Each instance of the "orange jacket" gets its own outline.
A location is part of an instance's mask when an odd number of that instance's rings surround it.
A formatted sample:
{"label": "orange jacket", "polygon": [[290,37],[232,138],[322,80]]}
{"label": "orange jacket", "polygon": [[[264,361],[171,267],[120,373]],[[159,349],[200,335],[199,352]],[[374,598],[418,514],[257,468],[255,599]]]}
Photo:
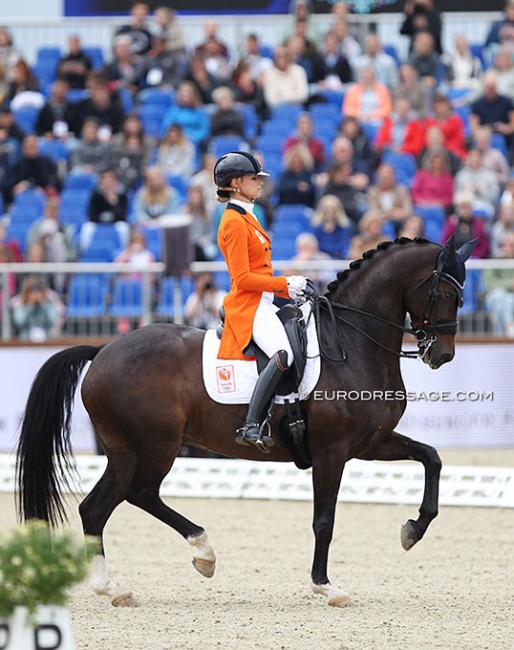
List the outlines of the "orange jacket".
{"label": "orange jacket", "polygon": [[255,217],[236,204],[229,203],[222,217],[218,232],[218,244],[227,264],[231,282],[230,290],[224,300],[225,322],[218,358],[229,359],[250,359],[244,355],[243,351],[251,340],[254,316],[263,292],[272,292],[284,298],[289,298],[286,278],[282,276],[273,276],[270,239]]}
{"label": "orange jacket", "polygon": [[363,118],[361,108],[361,102],[364,91],[363,85],[359,83],[354,83],[347,91],[344,97],[342,108],[342,113],[347,116],[355,117],[359,119],[374,120],[384,119],[389,116],[392,110],[392,103],[389,89],[384,84],[376,83],[373,87],[377,95],[379,106],[369,115]]}

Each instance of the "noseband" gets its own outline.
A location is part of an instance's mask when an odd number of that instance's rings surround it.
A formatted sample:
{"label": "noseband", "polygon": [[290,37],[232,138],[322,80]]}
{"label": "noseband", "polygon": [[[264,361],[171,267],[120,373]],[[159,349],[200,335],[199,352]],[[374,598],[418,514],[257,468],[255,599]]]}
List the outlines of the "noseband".
{"label": "noseband", "polygon": [[458,321],[450,319],[440,319],[433,322],[434,315],[436,315],[439,298],[439,286],[441,281],[447,282],[456,290],[458,297],[458,306],[462,308],[463,302],[463,286],[454,277],[443,270],[443,251],[440,251],[436,259],[436,264],[434,270],[413,288],[408,294],[410,296],[423,286],[426,283],[431,280],[431,286],[423,309],[421,318],[416,321],[411,321],[411,325],[410,332],[418,339],[418,347],[420,351],[420,356],[424,356],[437,339],[437,333],[444,335],[455,335],[458,330]]}

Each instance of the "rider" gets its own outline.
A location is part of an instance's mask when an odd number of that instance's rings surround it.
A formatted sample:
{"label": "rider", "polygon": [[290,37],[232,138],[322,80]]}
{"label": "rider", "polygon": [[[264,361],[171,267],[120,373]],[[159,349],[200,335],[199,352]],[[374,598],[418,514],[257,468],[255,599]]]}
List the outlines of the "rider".
{"label": "rider", "polygon": [[218,234],[218,244],[227,264],[231,282],[231,288],[224,301],[225,321],[218,357],[224,359],[250,359],[245,354],[245,349],[252,339],[271,358],[259,376],[251,398],[246,419],[242,427],[237,430],[236,443],[243,445],[253,444],[265,453],[274,442],[270,436],[259,436],[259,417],[272,398],[281,378],[293,362],[293,352],[282,323],[276,315],[278,309],[273,303],[274,294],[284,298],[301,299],[307,280],[302,276],[273,276],[270,239],[255,217],[253,202],[260,195],[264,177],[270,176],[263,171],[257,159],[251,154],[244,152],[231,152],[219,158],[214,167],[214,180],[217,187],[217,200],[228,203],[220,223]]}

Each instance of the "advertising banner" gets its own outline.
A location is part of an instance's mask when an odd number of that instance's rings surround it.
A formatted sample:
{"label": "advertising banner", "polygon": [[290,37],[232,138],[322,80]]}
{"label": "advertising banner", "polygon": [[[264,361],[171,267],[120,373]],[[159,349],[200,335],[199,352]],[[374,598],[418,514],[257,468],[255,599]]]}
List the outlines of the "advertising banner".
{"label": "advertising banner", "polygon": [[[514,406],[513,391],[514,345],[486,344],[463,344],[458,346],[455,359],[435,372],[420,361],[407,359],[402,361],[402,372],[406,388],[407,410],[397,427],[399,432],[439,448],[472,447],[514,447]],[[11,452],[14,448],[19,426],[30,387],[37,372],[47,358],[57,352],[58,348],[0,348],[0,452]],[[372,400],[389,401],[403,397],[385,391],[379,395],[369,391],[353,392],[351,386],[335,386],[326,391],[313,391],[312,400],[359,400],[363,409]],[[74,407],[72,442],[75,451],[95,452],[94,431],[79,396]]]}

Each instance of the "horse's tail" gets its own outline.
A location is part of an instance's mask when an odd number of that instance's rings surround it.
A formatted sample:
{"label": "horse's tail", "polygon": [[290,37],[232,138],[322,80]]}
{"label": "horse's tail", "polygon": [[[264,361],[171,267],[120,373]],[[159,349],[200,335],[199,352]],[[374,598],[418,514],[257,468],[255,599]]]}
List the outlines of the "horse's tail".
{"label": "horse's tail", "polygon": [[103,346],[79,345],[64,350],[50,357],[40,369],[34,381],[29,394],[21,428],[17,449],[16,480],[18,491],[17,501],[19,517],[23,520],[35,518],[50,522],[54,526],[67,520],[61,493],[61,484],[68,485],[67,468],[68,460],[71,455],[70,430],[73,401],[82,370],[88,361],[93,360]]}

